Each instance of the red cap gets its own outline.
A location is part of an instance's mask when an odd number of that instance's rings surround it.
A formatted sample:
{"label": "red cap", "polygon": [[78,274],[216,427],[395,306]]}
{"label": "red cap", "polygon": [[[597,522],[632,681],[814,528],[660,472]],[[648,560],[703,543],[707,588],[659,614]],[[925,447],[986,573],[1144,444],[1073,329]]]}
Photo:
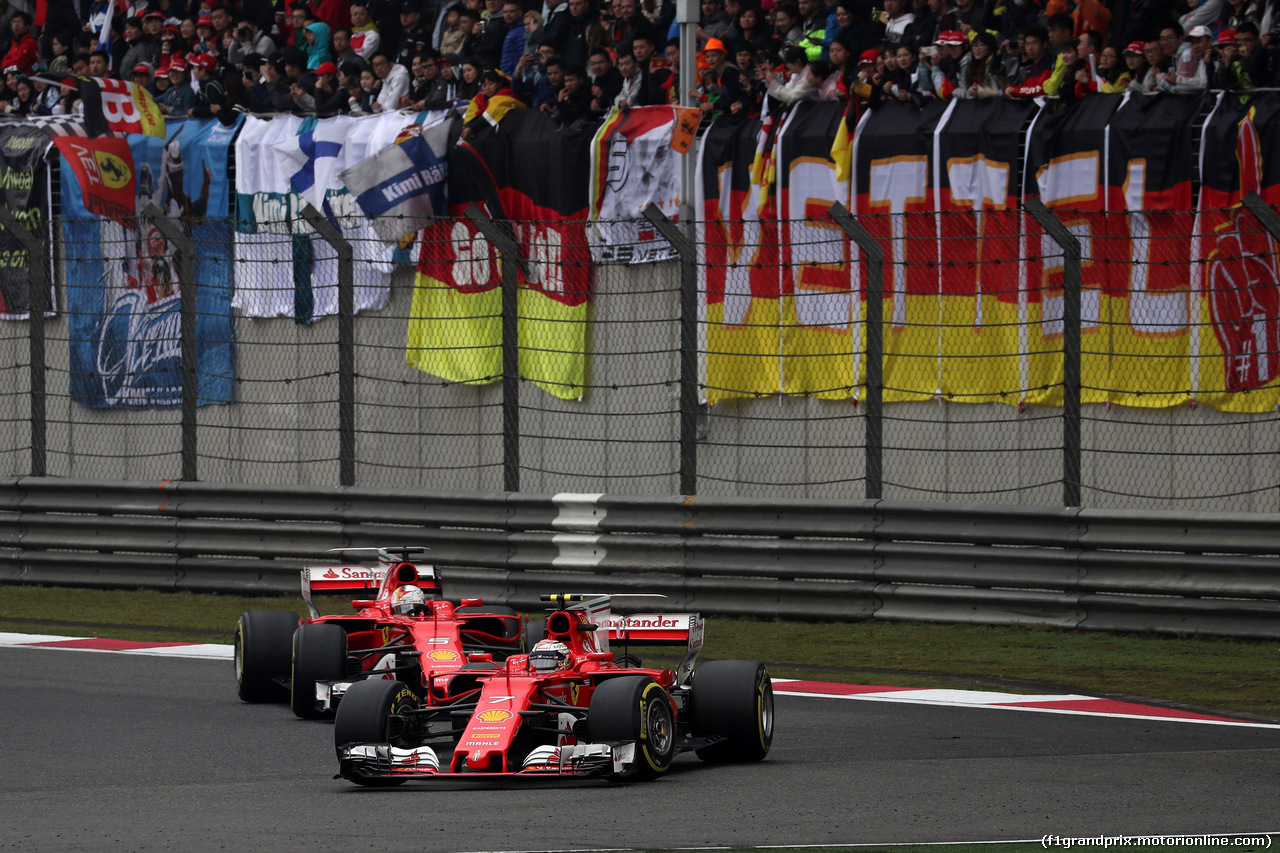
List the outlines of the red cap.
{"label": "red cap", "polygon": [[956,31],[944,31],[939,34],[935,44],[952,45],[964,45],[968,40],[962,32]]}
{"label": "red cap", "polygon": [[211,54],[203,53],[189,58],[189,62],[191,66],[200,68],[207,71],[211,71],[215,69],[217,65],[216,59]]}
{"label": "red cap", "polygon": [[1236,33],[1234,29],[1224,29],[1219,33],[1216,44],[1220,46],[1232,45],[1236,45]]}
{"label": "red cap", "polygon": [[335,64],[331,62],[323,62],[315,70],[317,74],[335,74],[338,72]]}
{"label": "red cap", "polygon": [[874,64],[879,56],[881,52],[879,49],[873,48],[865,50],[860,56],[858,64]]}
{"label": "red cap", "polygon": [[1129,45],[1124,49],[1123,53],[1128,54],[1133,53],[1131,54],[1143,55],[1143,42],[1139,40],[1136,40],[1129,43]]}
{"label": "red cap", "polygon": [[146,62],[140,62],[133,69],[133,74],[146,74],[150,75],[152,71],[151,67]]}
{"label": "red cap", "polygon": [[207,26],[212,28],[213,24],[211,16],[205,15],[201,15],[196,22],[197,26]]}
{"label": "red cap", "polygon": [[143,16],[144,20],[149,19],[157,19],[164,20],[165,18],[164,13],[157,11],[150,11]]}
{"label": "red cap", "polygon": [[187,63],[183,57],[179,55],[174,57],[171,61],[169,68],[170,71],[174,71],[185,72],[187,69]]}

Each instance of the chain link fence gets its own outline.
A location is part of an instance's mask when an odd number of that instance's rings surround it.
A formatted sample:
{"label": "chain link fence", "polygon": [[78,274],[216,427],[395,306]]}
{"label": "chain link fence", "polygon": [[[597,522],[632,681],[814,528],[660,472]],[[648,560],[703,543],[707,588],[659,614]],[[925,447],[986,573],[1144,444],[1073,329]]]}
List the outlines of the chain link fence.
{"label": "chain link fence", "polygon": [[[60,222],[55,312],[45,319],[45,362],[30,364],[27,323],[1,322],[0,465],[9,477],[33,474],[33,435],[44,435],[48,475],[90,479],[167,480],[191,471],[199,481],[455,491],[598,492],[637,495],[678,495],[689,482],[703,495],[832,499],[880,498],[1058,506],[1075,493],[1086,507],[1275,511],[1280,508],[1280,443],[1277,438],[1280,295],[1276,244],[1253,212],[1237,210],[1135,215],[1057,209],[1052,214],[1080,244],[1078,351],[1064,332],[1068,253],[1025,211],[983,210],[861,216],[857,220],[884,252],[881,336],[867,334],[869,265],[857,242],[824,210],[785,225],[793,238],[770,257],[717,221],[693,224],[698,316],[683,338],[681,262],[591,263],[589,244],[565,245],[538,223],[443,220],[395,251],[358,228],[342,229],[352,248],[350,299],[341,299],[339,253],[290,210],[272,233],[238,234],[235,221],[210,215],[187,215],[194,339],[183,341],[179,304],[184,285],[174,249],[154,221]],[[506,257],[488,235],[498,227],[520,242],[519,258]],[[32,375],[42,372],[47,394],[42,420],[30,404]],[[867,383],[873,365],[882,370],[881,405],[872,405]],[[776,240],[780,223],[760,223],[756,244]],[[1068,416],[1078,393],[1078,423]]]}

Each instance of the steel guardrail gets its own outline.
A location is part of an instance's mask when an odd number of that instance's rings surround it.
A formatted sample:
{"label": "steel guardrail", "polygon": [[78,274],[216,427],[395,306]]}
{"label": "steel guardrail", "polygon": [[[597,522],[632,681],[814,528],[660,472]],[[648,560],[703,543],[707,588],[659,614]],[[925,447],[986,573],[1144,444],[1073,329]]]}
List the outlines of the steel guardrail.
{"label": "steel guardrail", "polygon": [[843,502],[487,493],[380,492],[356,488],[267,487],[175,482],[158,483],[23,478],[0,481],[0,583],[168,589],[248,594],[294,592],[303,564],[334,560],[327,548],[425,543],[455,595],[478,595],[497,603],[538,610],[538,595],[565,588],[666,593],[674,606],[714,614],[829,620],[898,619],[1280,638],[1280,515],[975,506],[876,500]]}

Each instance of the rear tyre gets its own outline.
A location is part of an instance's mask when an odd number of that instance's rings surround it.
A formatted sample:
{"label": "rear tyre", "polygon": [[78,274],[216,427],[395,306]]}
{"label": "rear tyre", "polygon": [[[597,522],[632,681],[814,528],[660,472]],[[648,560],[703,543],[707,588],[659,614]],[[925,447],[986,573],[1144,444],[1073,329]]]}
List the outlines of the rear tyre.
{"label": "rear tyre", "polygon": [[[403,682],[378,679],[356,682],[350,686],[338,708],[334,724],[334,745],[339,755],[342,746],[355,743],[388,743],[395,747],[412,749],[421,745],[412,727],[401,715],[405,712],[419,709],[420,704],[412,689]],[[374,787],[398,785],[406,780],[383,778],[362,779],[352,778],[356,784]]]}
{"label": "rear tyre", "polygon": [[314,623],[301,626],[295,633],[293,640],[291,697],[290,704],[295,715],[304,719],[317,719],[325,714],[316,707],[315,686],[318,680],[341,680],[347,676],[347,635],[337,624]]}
{"label": "rear tyre", "polygon": [[289,676],[292,638],[301,621],[297,613],[271,610],[245,612],[239,618],[234,636],[234,654],[237,696],[247,702],[263,702],[286,701],[289,693],[280,681]]}
{"label": "rear tyre", "polygon": [[715,763],[760,761],[769,753],[773,736],[774,710],[771,681],[764,665],[754,661],[711,661],[703,664],[694,672],[692,690],[693,733],[699,737],[721,736],[726,739],[695,752],[702,760]]}
{"label": "rear tyre", "polygon": [[545,638],[546,630],[546,619],[537,619],[529,622],[525,625],[523,630],[524,648],[525,653],[530,652],[536,643]]}
{"label": "rear tyre", "polygon": [[668,769],[675,754],[675,722],[670,697],[660,685],[647,676],[618,676],[605,681],[597,687],[590,701],[587,720],[587,741],[593,743],[613,741],[634,741],[636,745],[635,762],[632,772],[610,777],[617,779],[631,777],[646,779],[654,778]]}

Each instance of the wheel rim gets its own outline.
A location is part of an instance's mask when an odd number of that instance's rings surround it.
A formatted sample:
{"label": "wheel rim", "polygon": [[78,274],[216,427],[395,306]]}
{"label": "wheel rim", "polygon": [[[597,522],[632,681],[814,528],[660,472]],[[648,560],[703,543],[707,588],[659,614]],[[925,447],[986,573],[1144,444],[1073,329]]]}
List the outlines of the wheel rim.
{"label": "wheel rim", "polygon": [[774,705],[771,687],[762,685],[758,701],[762,741],[765,745],[771,741],[774,717]]}
{"label": "wheel rim", "polygon": [[242,634],[238,631],[235,636],[234,651],[233,653],[237,684],[243,684],[244,666],[242,646]]}
{"label": "wheel rim", "polygon": [[648,703],[646,725],[646,737],[655,756],[666,756],[670,750],[673,742],[673,735],[670,710],[664,702],[658,701],[652,701]]}

